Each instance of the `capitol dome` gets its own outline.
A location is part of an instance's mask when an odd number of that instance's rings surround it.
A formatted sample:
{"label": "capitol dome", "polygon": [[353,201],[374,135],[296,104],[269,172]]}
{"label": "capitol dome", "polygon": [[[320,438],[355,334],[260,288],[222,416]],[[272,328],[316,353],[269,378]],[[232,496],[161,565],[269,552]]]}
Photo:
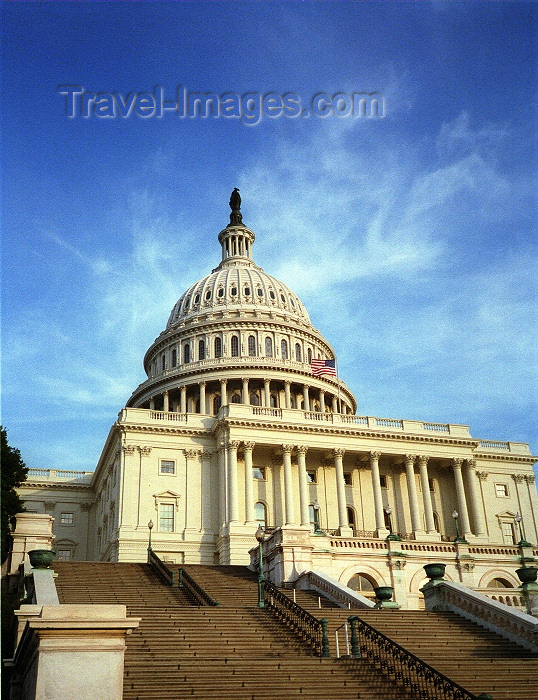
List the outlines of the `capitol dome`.
{"label": "capitol dome", "polygon": [[251,258],[255,234],[243,224],[239,191],[235,188],[230,200],[230,223],[217,236],[221,247],[221,263],[208,275],[191,286],[174,305],[165,329],[145,354],[144,365],[148,378],[131,396],[127,406],[150,408],[167,412],[217,414],[221,406],[231,401],[269,408],[285,407],[322,412],[355,412],[356,402],[350,391],[334,376],[313,376],[312,359],[335,360],[334,349],[312,325],[306,309],[296,294],[286,285],[263,271]]}

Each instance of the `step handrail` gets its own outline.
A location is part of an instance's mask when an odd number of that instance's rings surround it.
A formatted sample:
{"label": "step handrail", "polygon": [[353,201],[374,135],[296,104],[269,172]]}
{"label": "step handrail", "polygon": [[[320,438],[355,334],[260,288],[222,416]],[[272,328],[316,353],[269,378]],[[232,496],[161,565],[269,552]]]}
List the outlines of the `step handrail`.
{"label": "step handrail", "polygon": [[160,577],[164,582],[170,586],[173,586],[175,582],[175,572],[168,568],[164,563],[153,550],[148,548],[148,563],[152,568]]}
{"label": "step handrail", "polygon": [[183,567],[179,567],[178,572],[178,588],[182,588],[185,587],[189,593],[197,602],[201,606],[213,606],[215,607],[220,605],[220,603],[211,597]]}
{"label": "step handrail", "polygon": [[418,697],[430,700],[492,700],[492,696],[486,693],[476,695],[470,692],[379,631],[356,615],[352,615],[348,619],[351,629],[351,654],[353,658],[364,658],[387,676],[391,678]]}
{"label": "step handrail", "polygon": [[266,580],[263,583],[265,606],[277,617],[284,622],[306,642],[314,648],[322,658],[330,658],[328,634],[328,622],[327,618],[318,619],[311,614],[278,589],[275,585]]}

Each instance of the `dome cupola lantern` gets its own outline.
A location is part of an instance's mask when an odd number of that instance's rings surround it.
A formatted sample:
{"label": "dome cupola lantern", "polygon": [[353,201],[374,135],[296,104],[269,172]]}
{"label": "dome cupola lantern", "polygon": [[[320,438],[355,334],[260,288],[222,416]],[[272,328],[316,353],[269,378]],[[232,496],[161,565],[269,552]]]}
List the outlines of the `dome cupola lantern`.
{"label": "dome cupola lantern", "polygon": [[241,205],[241,197],[238,188],[234,188],[229,200],[229,204],[231,209],[230,218],[230,222],[226,228],[219,234],[219,241],[222,247],[222,262],[232,259],[245,258],[252,261],[251,252],[252,245],[255,239],[254,233],[243,225],[242,216],[240,209]]}

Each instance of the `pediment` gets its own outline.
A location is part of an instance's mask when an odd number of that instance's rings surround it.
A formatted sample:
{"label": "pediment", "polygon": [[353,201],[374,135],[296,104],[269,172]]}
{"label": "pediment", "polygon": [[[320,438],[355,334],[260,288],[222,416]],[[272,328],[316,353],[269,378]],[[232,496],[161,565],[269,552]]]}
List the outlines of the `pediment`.
{"label": "pediment", "polygon": [[164,499],[168,498],[172,499],[176,499],[181,497],[181,495],[177,493],[170,490],[169,490],[158,493],[157,493],[152,496],[156,499]]}

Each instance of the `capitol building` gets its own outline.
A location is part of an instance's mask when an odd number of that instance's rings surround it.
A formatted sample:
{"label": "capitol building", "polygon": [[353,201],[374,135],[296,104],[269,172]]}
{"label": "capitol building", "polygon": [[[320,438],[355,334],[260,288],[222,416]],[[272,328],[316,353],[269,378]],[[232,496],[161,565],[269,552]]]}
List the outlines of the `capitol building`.
{"label": "capitol building", "polygon": [[56,558],[75,561],[144,562],[150,535],[153,549],[164,562],[194,564],[249,564],[257,544],[255,534],[260,524],[266,533],[264,546],[268,572],[277,585],[294,580],[303,571],[316,571],[369,597],[381,584],[393,586],[395,600],[404,608],[422,607],[423,565],[435,560],[447,563],[446,579],[499,597],[520,585],[515,572],[523,556],[533,558],[538,540],[538,505],[532,456],[527,444],[472,437],[468,426],[364,415],[351,390],[336,374],[334,348],[310,322],[308,311],[293,291],[255,264],[255,233],[243,224],[239,191],[233,190],[229,223],[218,235],[220,261],[210,273],[187,289],[172,308],[166,327],[146,352],[143,365],[148,378],[135,389],[110,430],[94,473],[34,468],[19,491],[28,512],[53,515]]}

